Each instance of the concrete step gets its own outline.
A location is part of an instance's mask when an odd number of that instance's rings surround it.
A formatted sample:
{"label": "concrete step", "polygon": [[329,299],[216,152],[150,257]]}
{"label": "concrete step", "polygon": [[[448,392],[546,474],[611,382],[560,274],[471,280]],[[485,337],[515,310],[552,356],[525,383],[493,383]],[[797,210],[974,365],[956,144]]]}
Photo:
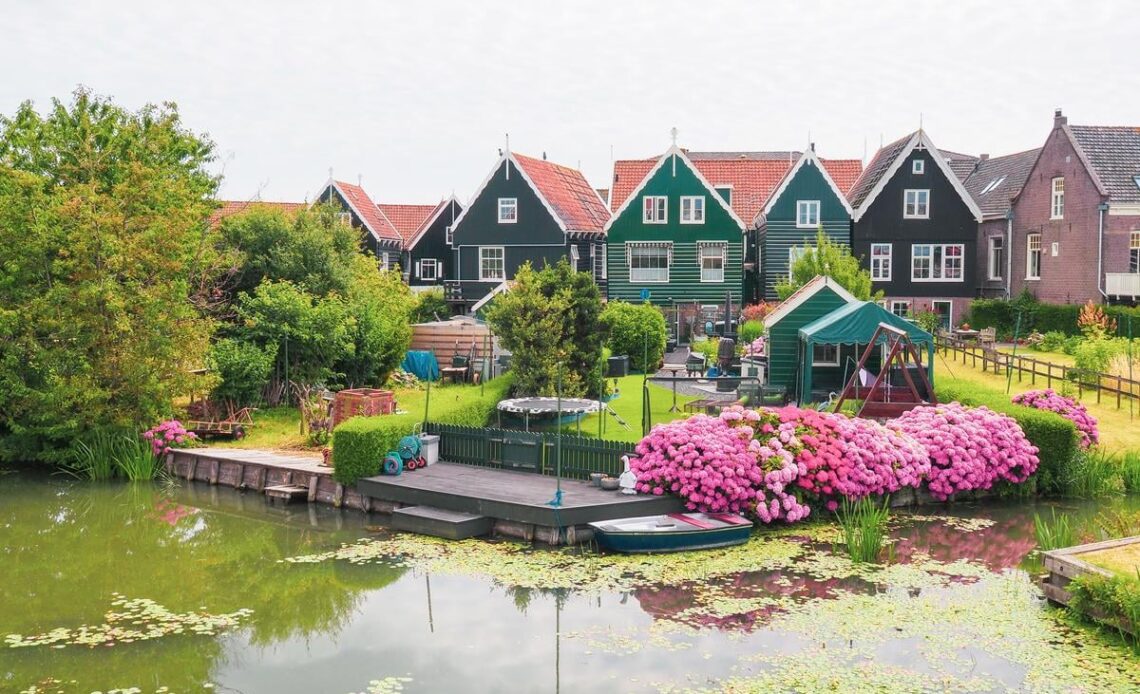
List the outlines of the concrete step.
{"label": "concrete step", "polygon": [[266,496],[272,499],[281,499],[287,503],[295,499],[307,499],[308,491],[308,487],[288,484],[289,485],[278,485],[265,487],[263,491]]}
{"label": "concrete step", "polygon": [[408,506],[393,511],[391,521],[392,527],[399,530],[456,540],[485,535],[491,532],[493,525],[493,518],[461,512],[451,511],[428,506]]}

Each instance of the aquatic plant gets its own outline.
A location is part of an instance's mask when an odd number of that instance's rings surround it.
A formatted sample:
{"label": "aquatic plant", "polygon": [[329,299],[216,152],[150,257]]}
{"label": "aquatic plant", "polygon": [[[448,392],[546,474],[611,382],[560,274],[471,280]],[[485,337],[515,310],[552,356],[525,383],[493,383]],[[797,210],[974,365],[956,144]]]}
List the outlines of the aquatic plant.
{"label": "aquatic plant", "polygon": [[131,481],[143,481],[152,480],[164,474],[165,469],[162,457],[154,455],[151,442],[132,436],[123,436],[120,441],[115,452],[114,462],[119,473]]}
{"label": "aquatic plant", "polygon": [[1077,544],[1075,531],[1070,522],[1070,517],[1066,514],[1058,515],[1055,507],[1051,507],[1051,519],[1044,519],[1038,514],[1034,513],[1034,528],[1038,547],[1041,551],[1045,551],[1072,546]]}
{"label": "aquatic plant", "polygon": [[61,470],[75,477],[92,481],[105,481],[113,478],[116,473],[114,458],[115,448],[122,436],[120,433],[100,428],[84,438],[73,442],[67,456],[61,465]]}
{"label": "aquatic plant", "polygon": [[844,499],[836,513],[836,517],[842,529],[843,541],[846,553],[851,560],[858,563],[873,562],[877,560],[884,546],[887,533],[887,522],[889,518],[889,507],[887,501],[877,502],[865,497],[854,501]]}
{"label": "aquatic plant", "polygon": [[1068,473],[1063,481],[1063,490],[1066,495],[1082,498],[1093,498],[1121,494],[1126,491],[1126,483],[1122,474],[1123,468],[1119,458],[1100,449],[1079,451],[1069,466]]}
{"label": "aquatic plant", "polygon": [[1084,574],[1073,579],[1066,587],[1073,595],[1068,607],[1078,613],[1098,615],[1098,620],[1106,623],[1115,628],[1122,639],[1132,644],[1133,652],[1140,653],[1140,568],[1136,568],[1136,576],[1118,575],[1107,577],[1096,574]]}
{"label": "aquatic plant", "polygon": [[935,499],[946,500],[961,491],[990,489],[999,479],[1018,484],[1026,481],[1039,466],[1038,449],[1030,443],[1014,419],[984,407],[968,408],[956,402],[915,408],[889,423],[916,439],[926,448],[931,464],[928,487]]}
{"label": "aquatic plant", "polygon": [[1055,412],[1065,418],[1073,422],[1077,429],[1081,447],[1086,449],[1099,443],[1098,421],[1090,414],[1085,406],[1074,399],[1058,393],[1052,389],[1040,389],[1025,392],[1017,395],[1012,398],[1013,403],[1037,409]]}
{"label": "aquatic plant", "polygon": [[1126,451],[1121,456],[1120,461],[1121,475],[1126,491],[1130,493],[1136,493],[1140,492],[1140,452],[1136,451]]}

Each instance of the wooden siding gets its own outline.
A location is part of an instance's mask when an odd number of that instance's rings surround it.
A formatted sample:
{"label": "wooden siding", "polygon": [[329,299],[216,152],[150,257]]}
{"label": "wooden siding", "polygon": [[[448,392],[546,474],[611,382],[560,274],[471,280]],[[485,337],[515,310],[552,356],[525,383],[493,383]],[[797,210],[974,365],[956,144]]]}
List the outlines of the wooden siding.
{"label": "wooden siding", "polygon": [[769,363],[768,380],[770,385],[786,387],[791,395],[796,394],[796,381],[798,369],[800,342],[798,332],[800,328],[842,306],[847,302],[829,287],[824,286],[788,315],[771,327],[768,342]]}
{"label": "wooden siding", "polygon": [[[415,286],[442,285],[444,280],[455,279],[455,257],[451,248],[446,242],[446,229],[461,212],[462,208],[457,202],[451,201],[448,207],[444,208],[431,226],[426,230],[413,249],[405,254],[408,256],[407,266],[410,270],[409,284]],[[434,259],[443,266],[436,281],[420,279],[416,273],[418,260]]]}
{"label": "wooden siding", "polygon": [[[738,223],[719,203],[716,192],[706,188],[694,172],[678,156],[675,167],[669,160],[632,195],[630,204],[611,224],[606,242],[608,269],[607,297],[639,302],[642,289],[650,290],[652,304],[667,305],[677,302],[723,303],[726,292],[731,292],[732,300],[739,305],[743,287],[743,231]],[[626,242],[673,242],[673,254],[668,283],[630,283]],[[697,247],[698,242],[723,242],[726,246],[724,281],[716,283],[701,283]],[[667,224],[645,224],[642,219],[643,197],[649,195],[667,196]],[[704,196],[705,220],[703,224],[680,224],[680,196]]]}
{"label": "wooden siding", "polygon": [[[567,243],[566,235],[518,169],[508,162],[502,162],[484,188],[474,200],[454,230],[454,244],[464,246],[505,245],[547,245],[565,247]],[[518,202],[517,223],[499,224],[498,219],[498,198],[516,198]],[[460,279],[475,279],[464,274]],[[506,170],[510,166],[509,178]]]}

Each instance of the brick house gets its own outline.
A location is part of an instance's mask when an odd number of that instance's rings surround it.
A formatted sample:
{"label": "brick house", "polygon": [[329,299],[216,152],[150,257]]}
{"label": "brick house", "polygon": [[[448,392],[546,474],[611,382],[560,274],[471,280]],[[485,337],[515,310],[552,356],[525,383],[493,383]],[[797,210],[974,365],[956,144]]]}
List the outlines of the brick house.
{"label": "brick house", "polygon": [[1140,297],[1140,128],[1125,126],[1071,126],[1059,108],[1055,113],[1053,127],[1012,205],[1012,261],[1011,294],[1027,290],[1041,300],[1056,303],[1083,303],[1090,300],[1135,303]]}

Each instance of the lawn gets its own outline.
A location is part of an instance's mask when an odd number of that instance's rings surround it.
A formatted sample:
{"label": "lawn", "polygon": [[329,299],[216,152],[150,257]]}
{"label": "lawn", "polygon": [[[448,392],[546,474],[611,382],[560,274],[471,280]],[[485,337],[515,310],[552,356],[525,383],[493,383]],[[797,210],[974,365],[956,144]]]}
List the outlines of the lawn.
{"label": "lawn", "polygon": [[1137,571],[1140,566],[1140,542],[1112,548],[1079,554],[1078,557],[1082,560],[1113,572],[1118,575],[1133,578],[1137,576]]}
{"label": "lawn", "polygon": [[[1063,352],[1043,351],[1034,350],[1025,346],[1018,346],[1016,353],[1020,357],[1030,358],[1059,365],[1068,366],[1075,366],[1075,361],[1074,357]],[[999,346],[998,351],[1005,353],[1013,353],[1014,349],[1013,346]]]}
{"label": "lawn", "polygon": [[[1087,392],[1081,401],[1098,421],[1101,443],[1105,449],[1115,452],[1130,450],[1140,450],[1140,405],[1131,415],[1127,401],[1119,410],[1115,406],[1115,398],[1106,397],[1098,405],[1093,394]],[[981,367],[975,368],[969,364],[951,360],[953,353],[944,355],[940,352],[936,358],[935,369],[935,384],[959,381],[980,385],[1005,391],[1006,378],[989,372],[982,372]],[[1035,389],[1044,388],[1045,384],[1039,380],[1037,385],[1033,385],[1026,379],[1019,383],[1015,373],[1010,390],[1010,396]],[[1062,392],[1062,385],[1054,380],[1054,389]],[[1069,395],[1077,396],[1074,387]]]}
{"label": "lawn", "polygon": [[[600,437],[609,440],[636,442],[641,441],[642,407],[642,375],[631,375],[624,377],[610,380],[611,388],[615,382],[617,397],[609,402],[610,407],[630,426],[628,431],[611,415],[606,414],[605,428]],[[652,382],[648,386],[652,425],[688,416],[686,412],[668,412],[672,405],[672,390]],[[593,414],[583,418],[581,424],[582,433],[599,437],[599,415]],[[696,398],[678,394],[677,399],[678,409]],[[574,433],[578,430],[576,425],[562,429],[566,433]]]}

